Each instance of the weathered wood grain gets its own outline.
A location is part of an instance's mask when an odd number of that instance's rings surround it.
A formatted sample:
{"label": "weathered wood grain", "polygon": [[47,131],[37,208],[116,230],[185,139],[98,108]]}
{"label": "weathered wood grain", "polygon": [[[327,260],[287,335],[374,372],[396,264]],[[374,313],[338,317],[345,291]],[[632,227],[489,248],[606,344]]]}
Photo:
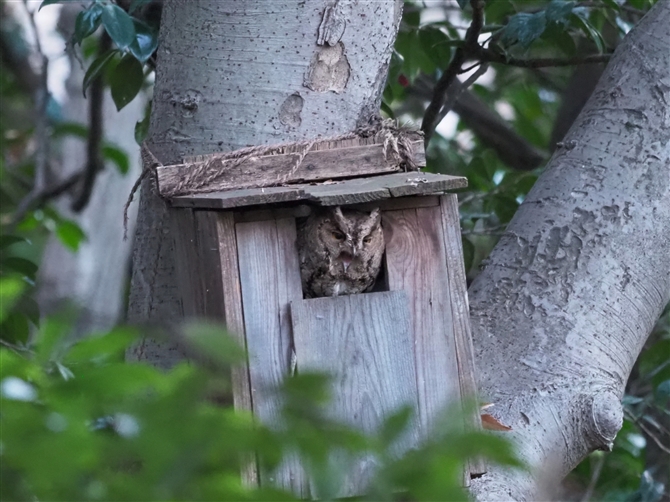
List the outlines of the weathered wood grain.
{"label": "weathered wood grain", "polygon": [[171,219],[171,232],[173,236],[177,265],[176,269],[177,279],[177,285],[180,293],[182,313],[183,318],[191,318],[202,315],[202,305],[204,304],[202,279],[200,273],[198,254],[198,240],[194,210],[173,210],[174,218]]}
{"label": "weathered wood grain", "polygon": [[[208,220],[210,227],[214,230],[210,232],[211,238],[203,247],[203,253],[216,252],[219,263],[220,274],[216,274],[214,269],[202,272],[213,277],[212,282],[208,287],[217,288],[222,294],[221,300],[217,300],[219,308],[223,309],[223,316],[228,332],[236,339],[240,346],[246,349],[246,344],[239,272],[237,254],[237,242],[235,232],[235,222],[231,212],[221,212],[203,211],[198,214],[200,218]],[[231,380],[234,406],[236,410],[252,412],[252,404],[248,362],[245,359],[244,363],[234,366],[231,371]],[[257,486],[259,481],[257,465],[254,457],[243,459],[242,477],[246,486]],[[218,285],[213,283],[216,277],[222,282]]]}
{"label": "weathered wood grain", "polygon": [[318,185],[297,185],[239,190],[182,196],[170,199],[174,207],[190,207],[220,209],[232,208],[271,203],[297,201],[307,201],[324,206],[357,204],[398,197],[433,194],[465,187],[467,186],[467,178],[430,173],[404,172],[372,177],[358,178]]}
{"label": "weathered wood grain", "polygon": [[[471,404],[478,402],[476,372],[474,364],[474,352],[472,341],[467,291],[467,286],[462,247],[457,195],[451,194],[440,197],[441,221],[443,231],[450,295],[454,334],[458,367],[459,367],[461,392],[464,399],[469,401],[469,414],[466,418],[466,426],[476,430],[481,428],[480,412],[475,406],[474,410]],[[486,472],[486,467],[484,461],[480,459],[472,459],[469,468],[471,475],[477,475]]]}
{"label": "weathered wood grain", "polygon": [[300,186],[271,187],[251,189],[233,190],[222,192],[215,192],[170,198],[170,202],[173,207],[191,208],[212,209],[224,209],[257,205],[275,203],[296,201],[305,199],[306,195]]}
{"label": "weathered wood grain", "polygon": [[431,195],[424,195],[422,196],[396,198],[386,199],[368,203],[356,204],[351,206],[351,209],[356,209],[362,211],[371,211],[375,208],[378,208],[382,211],[386,211],[425,207],[439,206],[439,196]]}
{"label": "weathered wood grain", "polygon": [[[234,211],[235,219],[235,223],[242,222],[260,221],[273,219],[296,218],[304,218],[310,215],[314,207],[307,204],[299,204],[294,206],[282,206],[265,209],[241,209]],[[351,209],[363,211],[371,211],[375,208],[379,208],[383,211],[412,208],[440,206],[439,196],[432,196],[427,196],[407,197],[387,199],[366,203],[350,205]]]}
{"label": "weathered wood grain", "polygon": [[445,250],[442,235],[440,206],[387,212],[383,216],[383,227],[386,239],[386,268],[389,290],[404,290],[411,299],[410,306],[413,323],[415,362],[421,424],[424,431],[430,431],[435,421],[450,403],[460,402],[460,389],[452,320]]}
{"label": "weathered wood grain", "polygon": [[[264,423],[270,426],[281,424],[281,404],[275,389],[289,373],[292,350],[291,328],[289,314],[289,301],[303,299],[296,246],[296,233],[294,219],[242,223],[236,224],[236,232],[242,300],[247,346],[249,353],[249,372],[254,414]],[[271,483],[291,491],[301,496],[307,496],[308,488],[303,471],[294,458],[290,458],[273,473],[260,472],[261,483]]]}
{"label": "weathered wood grain", "polygon": [[312,209],[308,204],[299,204],[291,207],[272,207],[265,209],[245,209],[234,211],[235,218],[235,222],[247,222],[260,221],[274,219],[296,218],[307,217],[311,213]]}
{"label": "weathered wood grain", "polygon": [[[309,182],[350,177],[354,175],[367,175],[401,171],[401,166],[385,157],[383,144],[363,144],[356,140],[347,140],[348,144],[354,141],[359,144],[323,150],[322,145],[313,145],[296,170],[295,165],[302,152],[297,151],[271,155],[255,155],[240,159],[226,159],[224,154],[216,154],[191,158],[183,164],[157,167],[157,176],[160,194],[171,196],[244,188],[270,186],[282,183]],[[425,158],[423,140],[413,142],[416,164],[425,167]],[[185,182],[190,176],[194,178],[192,182]],[[363,143],[370,141],[363,139]]]}
{"label": "weathered wood grain", "polygon": [[[330,408],[333,417],[369,433],[375,433],[386,417],[403,406],[411,406],[416,412],[418,407],[413,352],[413,340],[407,294],[397,291],[292,301],[291,309],[298,370],[326,371],[333,376],[332,387],[334,399]],[[376,469],[373,457],[366,455],[350,460],[348,473],[337,497],[361,495],[365,492]],[[418,444],[419,438],[418,424],[416,421],[394,446],[394,454],[399,455]]]}

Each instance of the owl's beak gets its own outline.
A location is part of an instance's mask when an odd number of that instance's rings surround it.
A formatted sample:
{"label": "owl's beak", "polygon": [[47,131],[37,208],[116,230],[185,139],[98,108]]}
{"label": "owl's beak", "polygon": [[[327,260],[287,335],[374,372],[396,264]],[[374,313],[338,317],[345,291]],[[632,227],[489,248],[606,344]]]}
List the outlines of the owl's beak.
{"label": "owl's beak", "polygon": [[342,263],[345,274],[350,265],[353,259],[353,257],[350,253],[346,252],[342,252],[340,255],[340,260]]}

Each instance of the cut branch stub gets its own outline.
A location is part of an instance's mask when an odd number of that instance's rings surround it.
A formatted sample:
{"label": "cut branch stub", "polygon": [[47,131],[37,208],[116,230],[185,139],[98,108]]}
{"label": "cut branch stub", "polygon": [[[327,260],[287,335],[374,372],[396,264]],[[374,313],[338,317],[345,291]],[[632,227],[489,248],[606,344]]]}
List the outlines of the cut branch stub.
{"label": "cut branch stub", "polygon": [[[157,177],[160,194],[165,197],[172,197],[237,189],[269,187],[300,182],[313,182],[404,171],[403,160],[396,155],[389,155],[387,145],[377,142],[372,138],[354,137],[346,140],[314,142],[305,153],[300,150],[301,145],[280,147],[270,151],[270,147],[258,147],[256,152],[252,150],[241,155],[215,154],[186,159],[183,164],[157,167]],[[425,167],[425,155],[422,140],[412,141],[414,164]]]}

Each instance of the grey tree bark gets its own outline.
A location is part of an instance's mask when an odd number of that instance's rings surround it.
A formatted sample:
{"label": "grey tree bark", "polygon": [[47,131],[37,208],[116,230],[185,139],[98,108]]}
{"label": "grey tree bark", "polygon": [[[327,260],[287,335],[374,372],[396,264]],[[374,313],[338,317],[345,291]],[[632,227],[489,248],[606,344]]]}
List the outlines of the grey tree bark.
{"label": "grey tree bark", "polygon": [[[631,367],[670,293],[670,0],[661,0],[617,51],[595,93],[521,208],[470,291],[473,327],[482,395],[495,404],[499,419],[515,429],[511,434],[532,471],[527,474],[494,470],[473,482],[472,491],[481,500],[538,500],[591,450],[609,446],[621,424],[620,398]],[[360,2],[232,0],[165,0],[149,146],[162,163],[176,162],[183,156],[347,132],[377,110],[400,13],[399,2]],[[173,239],[180,238],[170,234],[170,210],[157,195],[150,180],[142,188],[131,291],[130,319],[135,322],[166,322],[180,317],[181,307],[174,282]],[[167,366],[180,356],[177,347],[145,341],[131,356]],[[346,25],[340,41],[335,23],[329,45],[316,45],[324,9],[331,4]]]}
{"label": "grey tree bark", "polygon": [[621,400],[630,371],[646,339],[670,297],[670,1],[661,0],[618,47],[598,86],[489,258],[488,263],[469,290],[481,394],[495,405],[499,420],[514,429],[511,434],[532,471],[526,474],[495,470],[474,481],[472,491],[482,500],[547,500],[551,489],[591,450],[608,448],[622,424]]}
{"label": "grey tree bark", "polygon": [[[69,198],[63,198],[56,203],[61,214],[77,222],[87,235],[87,239],[76,253],[65,248],[55,236],[49,238],[39,270],[38,285],[38,299],[42,313],[49,314],[72,302],[77,310],[76,332],[82,334],[111,328],[123,318],[125,311],[125,297],[132,242],[123,240],[123,207],[132,186],[140,171],[139,148],[134,139],[134,125],[143,116],[146,99],[139,97],[118,113],[107,91],[104,104],[104,123],[105,139],[120,147],[129,155],[130,169],[124,176],[110,162],[97,178],[89,204],[80,214],[71,212]],[[67,80],[67,101],[63,106],[65,120],[85,124],[88,120],[88,104],[82,93],[83,70],[73,57],[71,63],[72,70]],[[86,162],[86,144],[79,139],[69,138],[63,142],[60,175],[63,179],[79,171]],[[65,5],[62,10],[59,24],[67,37],[74,31],[74,18],[81,7]],[[134,229],[135,213],[130,214],[130,233]]]}

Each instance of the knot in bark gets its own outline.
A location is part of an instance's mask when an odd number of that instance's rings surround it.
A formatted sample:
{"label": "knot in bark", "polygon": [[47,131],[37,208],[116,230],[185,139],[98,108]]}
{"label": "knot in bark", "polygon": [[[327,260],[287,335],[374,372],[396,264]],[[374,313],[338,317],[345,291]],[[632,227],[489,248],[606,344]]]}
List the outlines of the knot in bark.
{"label": "knot in bark", "polygon": [[586,437],[593,448],[606,451],[611,451],[614,440],[623,423],[623,408],[619,398],[611,390],[600,390],[590,398],[590,406],[587,406],[588,419],[587,424]]}

